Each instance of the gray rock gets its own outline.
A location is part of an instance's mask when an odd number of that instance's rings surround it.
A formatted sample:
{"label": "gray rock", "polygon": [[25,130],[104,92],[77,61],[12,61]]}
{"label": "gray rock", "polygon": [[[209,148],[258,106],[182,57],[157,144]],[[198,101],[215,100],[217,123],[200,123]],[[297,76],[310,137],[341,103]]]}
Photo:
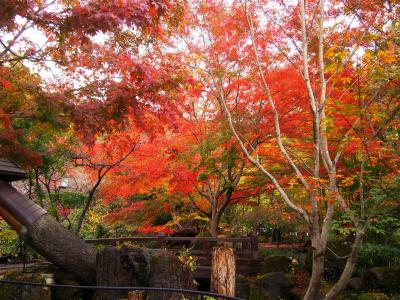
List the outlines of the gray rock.
{"label": "gray rock", "polygon": [[250,292],[249,300],[258,300],[262,299],[271,300],[289,300],[296,299],[296,297],[291,291],[294,285],[293,284],[285,273],[281,272],[275,272],[271,273],[264,274],[258,277],[254,284],[251,285]]}
{"label": "gray rock", "polygon": [[237,275],[236,280],[236,285],[235,296],[239,298],[245,299],[249,299],[250,294],[250,290],[251,282],[249,279],[242,275]]}
{"label": "gray rock", "polygon": [[356,291],[364,289],[363,288],[363,281],[361,277],[353,277],[352,279],[351,277],[348,287]]}
{"label": "gray rock", "polygon": [[[15,300],[51,300],[51,291],[48,289],[42,287],[18,285],[0,284],[0,299]],[[24,273],[19,270],[10,271],[4,275],[3,279],[13,280],[20,281],[28,281],[41,283],[45,283],[43,276],[39,273]]]}
{"label": "gray rock", "polygon": [[400,268],[392,267],[376,267],[378,268],[373,268],[363,272],[362,277],[365,288],[370,289],[376,289],[388,294],[400,294]]}

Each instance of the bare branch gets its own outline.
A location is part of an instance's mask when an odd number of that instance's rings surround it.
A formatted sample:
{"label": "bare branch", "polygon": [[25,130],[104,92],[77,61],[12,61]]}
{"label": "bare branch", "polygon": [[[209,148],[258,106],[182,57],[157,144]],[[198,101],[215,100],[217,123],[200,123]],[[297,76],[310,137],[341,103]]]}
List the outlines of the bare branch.
{"label": "bare branch", "polygon": [[[268,102],[272,109],[274,118],[275,134],[277,139],[277,143],[280,150],[282,154],[293,169],[301,182],[308,190],[309,186],[307,181],[287,151],[282,141],[281,134],[280,125],[279,114],[276,108],[275,103],[272,97],[269,86],[265,78],[261,65],[256,45],[254,31],[254,27],[252,19],[249,13],[246,4],[245,6],[245,11],[250,31],[250,36],[258,70],[261,78],[264,91],[265,91]],[[222,94],[222,86],[221,88],[220,94]],[[225,103],[225,99],[221,101]]]}
{"label": "bare branch", "polygon": [[242,139],[239,136],[233,124],[231,113],[229,111],[223,98],[219,98],[222,106],[227,116],[229,126],[234,136],[239,144],[247,159],[272,181],[274,185],[280,193],[283,199],[288,206],[293,210],[303,216],[303,217],[308,224],[310,224],[310,219],[306,211],[301,208],[297,206],[292,202],[288,196],[285,191],[274,176],[263,167],[260,162],[252,157],[247,149],[243,143]]}

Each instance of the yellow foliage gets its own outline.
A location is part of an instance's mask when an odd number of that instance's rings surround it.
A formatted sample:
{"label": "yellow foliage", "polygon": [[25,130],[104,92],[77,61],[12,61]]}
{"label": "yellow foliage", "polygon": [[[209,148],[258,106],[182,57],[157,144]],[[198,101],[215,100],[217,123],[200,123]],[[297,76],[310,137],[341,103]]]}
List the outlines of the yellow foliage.
{"label": "yellow foliage", "polygon": [[383,51],[379,51],[377,55],[379,58],[379,59],[388,64],[392,64],[392,63],[396,62],[396,58],[391,51],[387,50],[381,50]]}

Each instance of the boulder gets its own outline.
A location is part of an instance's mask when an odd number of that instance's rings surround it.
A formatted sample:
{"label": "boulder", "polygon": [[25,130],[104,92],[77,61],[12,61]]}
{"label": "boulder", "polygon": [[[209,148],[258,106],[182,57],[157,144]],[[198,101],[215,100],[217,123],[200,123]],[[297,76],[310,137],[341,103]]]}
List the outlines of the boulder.
{"label": "boulder", "polygon": [[391,299],[386,294],[379,292],[364,292],[366,293],[362,293],[358,295],[357,296],[357,300],[387,300]]}
{"label": "boulder", "polygon": [[348,286],[348,288],[357,291],[362,290],[364,285],[361,277],[354,277],[350,279]]}
{"label": "boulder", "polygon": [[[44,287],[36,286],[11,285],[7,284],[0,284],[0,299],[15,300],[51,300],[51,293],[50,289]],[[45,279],[42,272],[25,272],[25,273],[20,270],[15,270],[15,269],[4,274],[2,279],[6,280],[25,281],[41,283],[45,283]]]}
{"label": "boulder", "polygon": [[269,300],[289,300],[296,299],[296,297],[291,291],[293,284],[285,273],[281,272],[274,272],[270,273],[260,275],[252,285],[251,283],[250,292],[249,300],[258,300],[262,299]]}
{"label": "boulder", "polygon": [[250,291],[251,281],[247,278],[244,276],[239,274],[239,275],[236,276],[236,285],[235,296],[239,298],[245,299],[249,299],[250,295]]}
{"label": "boulder", "polygon": [[264,274],[274,272],[278,272],[289,273],[292,268],[292,259],[286,256],[276,255],[272,255],[274,256],[269,256],[262,259],[261,258],[260,265],[260,274]]}
{"label": "boulder", "polygon": [[390,294],[400,294],[400,268],[396,267],[379,267],[377,268],[373,268],[363,272],[362,276],[364,287],[368,289],[373,290],[377,289],[385,293]]}

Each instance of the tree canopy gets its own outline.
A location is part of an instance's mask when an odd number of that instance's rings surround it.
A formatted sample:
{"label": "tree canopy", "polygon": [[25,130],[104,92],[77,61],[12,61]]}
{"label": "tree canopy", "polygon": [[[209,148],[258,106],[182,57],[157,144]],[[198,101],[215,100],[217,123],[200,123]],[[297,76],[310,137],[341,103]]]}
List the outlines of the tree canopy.
{"label": "tree canopy", "polygon": [[[165,0],[43,1],[2,0],[0,13],[0,157],[15,161],[29,170],[28,195],[78,233],[95,223],[97,234],[110,230],[147,234],[159,232],[172,233],[190,227],[215,237],[221,234],[239,234],[234,222],[250,222],[257,232],[264,221],[276,225],[277,220],[293,222],[310,235],[313,252],[312,274],[304,299],[316,299],[319,294],[328,242],[335,234],[351,239],[351,250],[342,274],[324,298],[335,299],[348,283],[357,262],[357,256],[369,232],[385,232],[378,224],[389,222],[395,231],[399,228],[398,201],[400,152],[399,49],[399,1],[312,0],[308,1],[224,1],[220,0],[192,1]],[[60,180],[67,177],[72,184],[65,193],[60,187]]]}

